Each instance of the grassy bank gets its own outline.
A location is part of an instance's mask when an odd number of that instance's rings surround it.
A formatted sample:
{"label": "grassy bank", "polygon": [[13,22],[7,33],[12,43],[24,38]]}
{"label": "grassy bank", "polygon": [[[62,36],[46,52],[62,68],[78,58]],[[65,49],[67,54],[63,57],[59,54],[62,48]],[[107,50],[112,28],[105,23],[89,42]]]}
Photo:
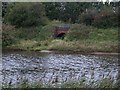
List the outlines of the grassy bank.
{"label": "grassy bank", "polygon": [[21,28],[7,27],[3,27],[6,29],[3,29],[3,49],[5,46],[5,48],[29,50],[47,50],[45,49],[52,50],[64,51],[81,52],[118,52],[118,42],[119,44],[118,37],[118,28],[99,29],[90,26],[86,26],[81,24],[72,24],[70,29],[68,33],[65,35],[64,39],[57,39],[53,38],[54,23],[50,23],[49,25],[36,27],[28,28]]}
{"label": "grassy bank", "polygon": [[30,83],[28,80],[24,80],[18,84],[14,85],[10,84],[3,84],[3,86],[1,87],[6,88],[119,88],[120,86],[120,80],[115,81],[109,78],[104,78],[100,80],[96,81],[88,81],[90,82],[86,81],[87,80],[83,78],[83,79],[77,81],[73,80],[70,80],[66,82],[61,82],[63,83],[59,84],[57,82],[53,84],[49,83],[50,82],[43,83],[42,81],[34,82]]}
{"label": "grassy bank", "polygon": [[49,49],[55,50],[66,51],[82,52],[118,52],[118,42],[116,41],[98,41],[86,40],[82,41],[84,40],[78,41],[71,41],[67,42],[69,41],[58,40],[54,40],[49,46]]}

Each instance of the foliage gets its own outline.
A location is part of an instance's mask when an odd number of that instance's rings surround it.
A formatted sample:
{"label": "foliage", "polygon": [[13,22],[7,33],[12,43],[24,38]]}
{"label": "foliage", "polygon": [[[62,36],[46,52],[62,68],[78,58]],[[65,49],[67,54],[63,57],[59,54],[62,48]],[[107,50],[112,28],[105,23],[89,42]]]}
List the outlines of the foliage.
{"label": "foliage", "polygon": [[105,28],[116,27],[120,26],[118,24],[118,9],[113,10],[112,7],[108,6],[107,7],[103,7],[103,9],[97,14],[95,16],[94,20],[92,24],[93,24],[93,26],[100,28]]}
{"label": "foliage", "polygon": [[[3,27],[3,38],[2,36],[3,42],[3,46],[8,46],[12,45],[14,47],[25,49],[35,50],[48,49],[66,50],[77,51],[107,51],[111,52],[112,51],[116,51],[118,48],[118,31],[119,27],[117,30],[118,25],[118,21],[117,19],[119,14],[118,10],[118,6],[116,3],[112,3],[109,5],[104,5],[101,3],[78,3],[58,2],[59,3],[54,2],[52,3],[12,3],[7,6],[9,6],[4,18],[7,24],[8,23],[13,24],[15,28],[15,26],[19,27],[20,28],[9,29],[12,27],[6,28],[9,26],[5,26],[5,30]],[[59,41],[53,40],[53,34],[54,26],[58,24],[64,23],[66,22],[75,23],[73,24],[72,24],[70,29],[66,35],[65,33],[65,37],[64,40],[57,40]],[[46,16],[51,19],[51,21],[46,18]],[[77,24],[74,22],[81,23],[83,24]],[[102,29],[104,28],[108,28],[106,29]]]}
{"label": "foliage", "polygon": [[78,20],[79,22],[77,23],[83,23],[87,25],[92,25],[92,24],[94,20],[95,15],[99,13],[98,12],[96,9],[86,9],[88,10],[80,14]]}
{"label": "foliage", "polygon": [[7,9],[8,3],[6,2],[2,2],[2,17],[5,16],[6,12],[6,7]]}
{"label": "foliage", "polygon": [[73,24],[70,29],[71,30],[67,33],[66,38],[66,40],[71,40],[69,41],[75,40],[79,40],[88,39],[89,37],[90,32],[91,32],[95,29],[90,26],[88,26],[81,24]]}
{"label": "foliage", "polygon": [[92,52],[96,51],[95,52],[99,51],[104,52],[118,52],[118,29],[116,28],[100,29],[95,28],[83,25],[75,24],[73,25],[72,26],[70,30],[72,30],[68,32],[65,37],[64,40],[53,40],[49,45],[49,49],[63,51],[82,52]]}
{"label": "foliage", "polygon": [[[17,28],[13,30],[10,30],[13,32],[6,32],[6,34],[11,34],[12,36],[13,37],[17,39],[21,39],[28,40],[34,39],[40,41],[50,39],[50,36],[52,39],[52,31],[53,27],[49,25],[43,27],[39,26],[41,27],[37,27],[23,28]],[[9,31],[8,29],[7,31]],[[4,31],[3,32],[4,34]]]}
{"label": "foliage", "polygon": [[[64,40],[57,39],[53,39],[53,35],[52,31],[54,28],[54,21],[53,24],[47,25],[43,27],[24,28],[22,28],[16,29],[10,26],[4,26],[6,27],[3,31],[3,46],[10,46],[10,44],[12,48],[16,48],[28,50],[39,50],[50,49],[55,50],[64,51],[87,52],[101,51],[104,52],[117,52],[118,50],[118,30],[117,28],[103,29],[98,29],[91,27],[89,27],[85,25],[73,24],[70,30],[72,30],[71,31],[67,33],[64,39]],[[7,29],[10,28],[12,29]]]}
{"label": "foliage", "polygon": [[3,4],[3,12],[6,17],[5,18],[6,23],[8,23],[21,27],[31,26],[44,25],[48,23],[49,23],[49,21],[46,17],[46,16],[51,20],[58,20],[71,23],[83,23],[87,25],[92,25],[96,27],[102,28],[113,27],[117,27],[118,25],[119,9],[118,11],[119,7],[118,3],[113,2],[108,5],[109,4],[104,4],[100,2],[89,2],[91,3],[79,2],[80,3],[76,2],[72,3],[68,2],[50,2],[46,3],[11,3],[6,6],[8,7],[6,10],[4,2]]}
{"label": "foliage", "polygon": [[92,32],[91,31],[88,37],[90,37],[88,39],[96,41],[118,41],[119,40],[118,37],[119,39],[118,34],[118,28],[110,28],[106,29],[97,29]]}
{"label": "foliage", "polygon": [[60,11],[61,3],[55,2],[52,2],[48,3],[44,3],[45,7],[46,15],[49,19],[54,20],[54,19],[58,19],[60,15]]}
{"label": "foliage", "polygon": [[55,50],[62,51],[66,52],[64,51],[71,52],[88,52],[86,53],[93,52],[118,52],[118,42],[116,41],[100,41],[88,40],[74,41],[68,41],[58,40],[54,40],[53,43],[52,41],[48,47],[50,50]]}
{"label": "foliage", "polygon": [[87,86],[84,82],[80,81],[68,81],[70,82],[66,82],[62,85],[60,86],[63,88],[86,88]]}
{"label": "foliage", "polygon": [[54,21],[52,25],[52,23],[49,25],[48,25],[41,27],[42,26],[38,27],[22,28],[14,28],[14,26],[8,25],[3,24],[3,30],[2,34],[3,33],[2,38],[3,42],[2,40],[3,47],[10,46],[12,48],[16,48],[28,50],[38,50],[47,49],[47,47],[50,42],[53,38],[53,36],[51,35],[53,35],[52,31],[54,27],[53,28],[54,23]]}
{"label": "foliage", "polygon": [[[103,88],[112,88],[113,86],[113,80],[112,80],[108,78],[104,78],[99,82],[98,87]],[[108,82],[109,82],[109,83],[108,84]]]}
{"label": "foliage", "polygon": [[11,3],[6,14],[5,19],[6,23],[8,22],[13,25],[16,25],[18,27],[26,27],[31,26],[44,25],[48,22],[47,18],[45,16],[44,5],[41,3],[25,3],[19,2],[21,3],[14,3],[16,4],[12,7],[11,8]]}
{"label": "foliage", "polygon": [[82,3],[74,2],[71,3],[70,2],[64,3],[64,5],[65,11],[64,9],[62,13],[64,14],[62,16],[61,14],[61,19],[64,21],[71,22],[69,23],[73,23],[77,22],[77,19],[80,13],[82,12],[87,8],[91,6],[91,3],[87,3],[81,2]]}
{"label": "foliage", "polygon": [[120,79],[118,79],[113,86],[115,88],[120,88]]}
{"label": "foliage", "polygon": [[50,3],[44,3],[45,5],[46,14],[49,19],[54,20],[55,19],[67,22],[74,23],[75,23],[77,18],[78,18],[79,14],[84,11],[84,9],[88,8],[91,4],[92,3],[88,3],[80,2],[82,3],[75,2],[69,3],[71,2],[54,2]]}
{"label": "foliage", "polygon": [[118,7],[114,8],[111,6],[103,6],[99,9],[91,8],[93,9],[87,9],[87,11],[83,12],[78,19],[79,19],[80,23],[83,23],[87,25],[91,25],[99,28],[105,28],[116,27],[120,26],[118,24],[118,16],[119,10],[118,12]]}
{"label": "foliage", "polygon": [[118,86],[120,85],[116,82],[119,82],[119,80],[115,81],[109,78],[102,78],[101,80],[95,81],[94,80],[90,82],[89,80],[87,83],[87,80],[82,78],[81,79],[77,81],[73,80],[69,80],[66,82],[62,82],[62,84],[58,85],[57,83],[54,85],[49,82],[44,83],[40,81],[38,82],[39,81],[33,82],[30,83],[28,80],[24,80],[15,86],[13,85],[9,85],[5,84],[7,85],[3,84],[2,86],[4,87],[2,87],[3,89],[7,87],[8,88],[17,88],[19,90],[19,89],[23,89],[23,88],[27,89],[34,88],[32,89],[37,88],[96,88],[96,89],[100,88],[104,89],[102,88],[106,89],[104,88],[114,89],[112,88],[116,89],[120,89],[119,88]]}
{"label": "foliage", "polygon": [[75,41],[84,40],[88,40],[86,39],[91,40],[98,41],[96,40],[103,41],[108,41],[106,40],[110,41],[109,40],[113,41],[111,40],[116,41],[118,40],[118,28],[112,28],[104,29],[100,29],[89,26],[88,26],[81,24],[73,24],[70,29],[70,30],[66,35],[65,39],[69,41],[72,41],[77,40]]}
{"label": "foliage", "polygon": [[54,28],[53,25],[47,25],[43,27],[39,28],[38,26],[36,29],[38,32],[39,30],[38,34],[39,35],[35,37],[38,37],[36,39],[40,41],[41,40],[49,40],[53,38],[53,32]]}
{"label": "foliage", "polygon": [[117,2],[112,2],[109,4],[106,3],[104,4],[100,2],[94,2],[86,3],[82,2],[76,3],[77,2],[72,3],[68,2],[55,2],[53,3],[44,3],[45,7],[46,15],[49,19],[54,20],[54,19],[59,20],[66,22],[73,23],[83,23],[87,25],[92,25],[96,27],[102,28],[113,27],[117,27],[118,25],[118,19],[119,9],[118,11],[119,6]]}
{"label": "foliage", "polygon": [[14,26],[8,25],[3,24],[2,27],[2,45],[3,47],[8,46],[14,43],[16,43],[16,41],[14,37],[14,33],[11,33],[15,30]]}

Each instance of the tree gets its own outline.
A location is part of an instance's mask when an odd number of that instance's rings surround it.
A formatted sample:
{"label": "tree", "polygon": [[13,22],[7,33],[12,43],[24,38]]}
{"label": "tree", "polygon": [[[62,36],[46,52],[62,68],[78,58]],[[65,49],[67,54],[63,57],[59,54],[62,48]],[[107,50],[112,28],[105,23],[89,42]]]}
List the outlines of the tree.
{"label": "tree", "polygon": [[82,11],[84,12],[78,16],[80,17],[78,18],[80,22],[78,23],[83,23],[87,25],[92,25],[96,27],[103,28],[113,27],[117,27],[118,25],[118,19],[119,11],[118,9],[119,7],[117,3],[113,3],[109,4],[105,3],[107,4],[98,3],[94,2],[90,8],[85,10],[86,11]]}
{"label": "tree", "polygon": [[8,5],[8,3],[6,2],[2,2],[2,18],[6,13],[6,9]]}
{"label": "tree", "polygon": [[44,5],[41,3],[15,3],[15,4],[14,6],[9,8],[7,12],[5,17],[5,21],[9,23],[18,27],[24,27],[28,26],[27,27],[31,26],[44,25],[46,24],[47,19],[45,15]]}
{"label": "tree", "polygon": [[66,22],[75,23],[80,13],[81,14],[87,7],[88,9],[91,5],[91,3],[89,3],[79,2],[81,3],[75,2],[70,3],[72,2],[53,2],[51,3],[44,3],[45,5],[46,14],[49,19],[54,20],[54,19],[61,20]]}
{"label": "tree", "polygon": [[93,25],[94,26],[102,28],[115,27],[119,26],[118,25],[118,13],[119,13],[117,8],[115,9],[114,10],[112,6],[104,6],[100,11],[99,13],[95,15]]}
{"label": "tree", "polygon": [[49,2],[51,3],[44,3],[45,7],[46,15],[49,19],[54,20],[55,19],[59,19],[59,18],[61,14],[60,10],[61,6],[61,3],[53,2]]}

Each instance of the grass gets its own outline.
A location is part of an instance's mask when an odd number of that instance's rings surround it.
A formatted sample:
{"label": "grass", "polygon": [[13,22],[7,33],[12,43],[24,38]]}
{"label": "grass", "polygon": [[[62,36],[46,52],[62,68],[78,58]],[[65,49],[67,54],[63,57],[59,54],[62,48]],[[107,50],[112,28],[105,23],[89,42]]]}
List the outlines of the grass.
{"label": "grass", "polygon": [[69,41],[57,40],[53,40],[55,41],[51,42],[50,46],[49,44],[49,49],[55,50],[66,51],[82,52],[117,52],[118,50],[118,42],[116,41],[96,41],[88,40],[74,41]]}
{"label": "grass", "polygon": [[8,85],[10,84],[6,85],[8,84],[2,86],[2,88],[120,88],[120,80],[115,81],[110,78],[104,78],[100,80],[96,81],[92,81],[91,83],[91,81],[87,82],[86,79],[83,78],[83,79],[77,81],[73,80],[70,80],[66,82],[62,82],[62,83],[58,85],[56,82],[54,85],[48,82],[46,83],[44,83],[40,81],[35,82],[31,83],[27,80],[23,80],[20,84],[12,85]]}
{"label": "grass", "polygon": [[85,40],[100,41],[107,41],[105,42],[110,41],[118,41],[118,29],[120,28],[113,28],[101,29],[89,26],[87,26],[79,24],[75,25],[77,24],[73,24],[71,27],[70,31],[68,32],[65,38],[66,38],[66,40],[70,41],[74,41],[74,40],[78,41]]}
{"label": "grass", "polygon": [[103,40],[108,41],[118,41],[118,28],[110,28],[106,29],[98,29],[93,32],[92,31],[89,35],[89,39],[91,40],[95,40],[95,41],[99,40],[100,41],[105,41]]}
{"label": "grass", "polygon": [[118,49],[118,42],[119,44],[118,37],[118,28],[113,28],[103,29],[99,29],[89,26],[82,25],[78,24],[73,24],[71,27],[70,31],[67,33],[64,39],[65,40],[54,40],[50,43],[49,48],[50,49],[55,50],[66,51],[83,52],[116,52],[120,51]]}
{"label": "grass", "polygon": [[14,44],[13,44],[7,48],[13,48],[27,50],[44,50],[48,49],[48,43],[50,42],[46,41],[42,41],[30,40],[20,40],[18,43]]}
{"label": "grass", "polygon": [[10,48],[22,49],[27,50],[46,50],[46,49],[62,51],[82,52],[118,52],[118,42],[119,44],[118,37],[118,28],[99,29],[90,26],[86,26],[81,24],[75,24],[71,25],[70,31],[68,32],[63,40],[59,39],[54,39],[53,37],[53,33],[55,22],[54,22],[44,26],[35,27],[29,28],[14,28],[12,27],[11,29],[9,28],[8,27],[3,30],[3,36],[6,36],[4,37],[3,38],[3,48],[4,46],[4,45]]}
{"label": "grass", "polygon": [[[8,48],[28,50],[40,50],[47,49],[48,42],[50,42],[53,37],[52,38],[52,34],[53,26],[51,25],[47,25],[45,26],[34,27],[28,28],[15,28],[13,27],[8,29],[8,26],[7,29],[4,25],[3,32],[3,41],[2,46],[6,48],[6,47]],[[11,27],[10,25],[9,27]]]}

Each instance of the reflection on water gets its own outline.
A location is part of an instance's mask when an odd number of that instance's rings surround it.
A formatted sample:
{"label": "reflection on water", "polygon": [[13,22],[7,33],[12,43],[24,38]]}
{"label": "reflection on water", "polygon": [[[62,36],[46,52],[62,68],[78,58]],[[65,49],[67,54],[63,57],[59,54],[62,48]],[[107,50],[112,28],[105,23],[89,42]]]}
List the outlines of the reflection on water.
{"label": "reflection on water", "polygon": [[15,84],[21,82],[22,82],[22,80],[26,79],[31,82],[40,81],[44,82],[57,83],[55,82],[59,83],[63,81],[74,80],[79,80],[83,77],[85,77],[88,81],[91,80],[98,80],[104,77],[108,77],[109,76],[115,80],[118,73],[118,62],[117,64],[118,59],[117,56],[100,56],[90,55],[72,54],[57,54],[53,53],[49,54],[34,52],[26,52],[20,51],[22,52],[3,52],[2,61],[3,68],[2,69],[2,78],[3,78],[2,82],[5,83],[10,83]]}

